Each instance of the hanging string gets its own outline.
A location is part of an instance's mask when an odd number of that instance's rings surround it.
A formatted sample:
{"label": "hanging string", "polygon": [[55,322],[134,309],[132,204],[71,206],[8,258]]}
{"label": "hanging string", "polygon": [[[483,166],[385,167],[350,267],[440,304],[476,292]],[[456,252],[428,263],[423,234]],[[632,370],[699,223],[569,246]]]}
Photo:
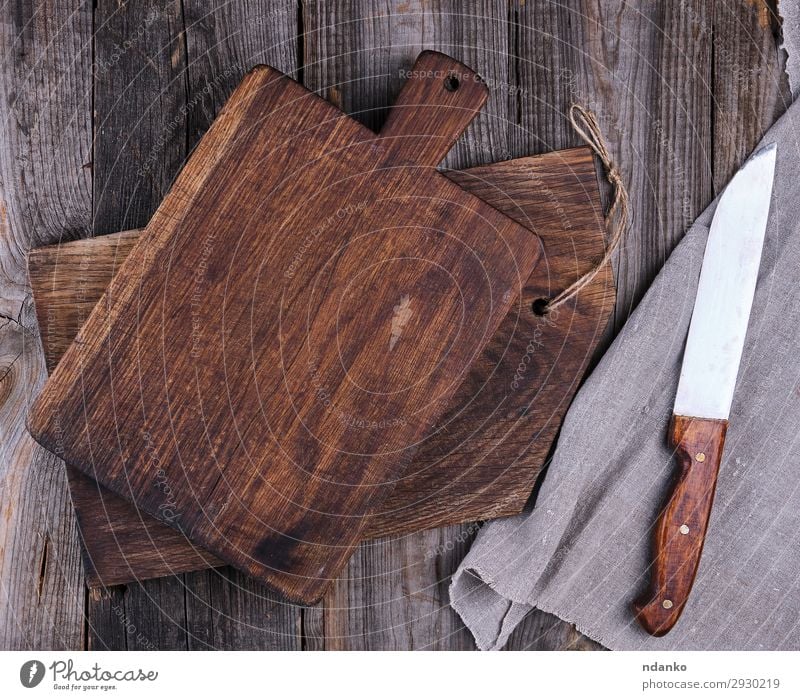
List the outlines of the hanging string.
{"label": "hanging string", "polygon": [[552,311],[575,296],[594,279],[597,274],[608,263],[620,244],[629,222],[629,197],[619,170],[613,162],[596,117],[592,111],[573,103],[570,108],[569,117],[571,125],[602,162],[606,176],[613,189],[613,201],[604,218],[606,227],[611,234],[604,256],[590,271],[581,277],[551,300],[547,305],[547,311]]}

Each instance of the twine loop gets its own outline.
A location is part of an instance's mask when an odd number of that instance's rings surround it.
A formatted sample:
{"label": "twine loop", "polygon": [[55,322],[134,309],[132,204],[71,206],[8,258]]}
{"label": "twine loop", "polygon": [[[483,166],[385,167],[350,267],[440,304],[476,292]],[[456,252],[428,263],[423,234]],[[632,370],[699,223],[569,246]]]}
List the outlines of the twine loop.
{"label": "twine loop", "polygon": [[604,256],[593,268],[556,296],[547,304],[547,310],[552,311],[574,297],[591,282],[600,270],[608,263],[619,246],[629,222],[629,197],[619,170],[614,163],[604,138],[596,116],[592,111],[573,103],[568,114],[572,127],[603,163],[606,178],[613,188],[613,200],[604,217],[605,227],[611,234]]}

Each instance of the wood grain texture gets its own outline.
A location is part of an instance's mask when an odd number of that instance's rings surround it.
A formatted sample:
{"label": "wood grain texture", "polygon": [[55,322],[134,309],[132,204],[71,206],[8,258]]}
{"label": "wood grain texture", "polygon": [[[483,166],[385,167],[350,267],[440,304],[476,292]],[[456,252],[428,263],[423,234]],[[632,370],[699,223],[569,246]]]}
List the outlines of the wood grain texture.
{"label": "wood grain texture", "polygon": [[[162,200],[194,143],[188,138],[186,124],[194,98],[188,91],[186,73],[189,60],[181,3],[160,1],[139,3],[98,0],[95,9],[94,51],[100,62],[94,81],[94,125],[95,129],[93,235],[101,235],[128,227],[144,225]],[[87,595],[88,648],[170,648],[170,643],[185,649],[184,634],[176,632],[173,621],[179,620],[185,605],[184,589],[179,578],[172,586],[160,581]],[[83,483],[91,493],[94,484],[67,467],[72,493]],[[82,528],[104,525],[90,520]],[[84,277],[91,275],[84,260]],[[126,533],[118,533],[123,542]]]}
{"label": "wood grain texture", "polygon": [[[570,146],[577,142],[566,116],[571,101],[587,105],[596,112],[616,163],[620,166],[633,199],[633,221],[617,261],[618,302],[614,327],[620,328],[686,227],[711,199],[713,173],[719,168],[733,168],[755,143],[737,143],[738,155],[730,152],[724,121],[751,132],[767,129],[774,117],[760,105],[783,104],[785,78],[775,43],[775,24],[765,30],[756,23],[754,3],[716,3],[704,1],[669,5],[621,2],[587,3],[513,2],[494,9],[482,3],[466,3],[455,9],[444,3],[428,8],[417,24],[400,12],[383,23],[370,14],[368,2],[332,16],[321,33],[327,74],[344,78],[343,101],[348,105],[347,89],[356,94],[358,107],[368,110],[370,87],[363,81],[352,86],[345,79],[353,62],[368,61],[375,50],[384,59],[402,51],[408,36],[423,36],[429,42],[448,42],[453,11],[473,40],[462,51],[475,51],[485,57],[483,73],[490,85],[494,76],[493,102],[507,120],[505,124],[493,123],[493,149],[474,149],[466,156],[474,162]],[[570,638],[569,625],[541,612],[533,611],[508,643],[508,649],[546,649]],[[403,618],[402,606],[386,586],[386,596],[375,590],[373,597],[385,622]],[[387,547],[379,553],[373,548],[363,575],[368,581],[398,560]],[[435,590],[428,580],[410,576],[400,566],[386,579],[403,581],[404,590]],[[747,76],[748,90],[740,90],[735,80],[728,80],[730,65],[738,66],[738,74]],[[443,628],[449,612],[444,608],[429,620],[433,631]],[[458,529],[451,534],[454,545],[463,537]],[[377,78],[371,83],[377,92],[385,89]],[[368,641],[378,647],[381,641],[373,634]],[[725,47],[725,53],[712,50],[712,36],[716,47]],[[445,578],[449,573],[443,565],[437,572]],[[329,615],[346,614],[340,608]]]}
{"label": "wood grain texture", "polygon": [[[189,154],[246,72],[254,65],[265,62],[291,74],[297,69],[298,48],[296,3],[267,0],[233,0],[220,5],[187,0],[181,3],[183,17],[174,22],[168,18],[179,15],[147,14],[144,4],[99,1],[96,15],[125,10],[124,35],[131,36],[144,24],[162,23],[160,33],[171,46],[170,33],[185,43],[185,51],[174,54],[186,64],[173,65],[173,55],[152,42],[118,54],[118,60],[109,65],[110,78],[95,85],[96,124],[106,120],[110,109],[121,113],[111,120],[136,124],[141,118],[141,104],[153,104],[149,112],[151,131],[133,129],[124,149],[135,156],[130,168],[121,172],[116,167],[117,154],[108,148],[101,159],[95,154],[94,177],[98,192],[119,175],[127,179],[126,186],[146,188],[149,197],[137,197],[135,209],[125,206],[125,220],[112,208],[96,207],[94,222],[96,234],[118,230],[121,221],[148,222],[182,164],[170,155],[185,142],[185,153]],[[232,569],[179,575],[180,586],[164,586],[162,581],[139,581],[136,586],[112,588],[100,595],[89,595],[86,604],[89,645],[95,648],[123,648],[130,624],[148,640],[159,640],[165,649],[170,638],[183,641],[176,648],[186,648],[195,628],[216,622],[198,614],[189,617],[196,599],[240,600],[238,607],[218,611],[224,623],[214,627],[213,639],[217,649],[262,648],[278,644],[287,649],[300,648],[301,611],[285,604],[273,608],[270,616],[263,616],[262,591],[257,585],[246,585]],[[126,86],[123,76],[132,71],[159,74],[177,70],[176,79],[186,83],[185,104],[174,104],[174,111],[164,109],[159,92],[152,89],[151,77]],[[112,51],[98,45],[119,43],[112,26],[95,21],[95,51]],[[145,181],[155,172],[164,172],[163,189],[153,189]],[[182,634],[162,635],[159,627],[176,627]],[[197,631],[200,638],[207,639],[204,631]],[[147,102],[135,92],[145,93]]]}
{"label": "wood grain texture", "polygon": [[[340,96],[342,106],[372,126],[378,126],[400,87],[394,67],[409,66],[420,47],[444,48],[497,82],[486,108],[451,154],[446,163],[460,167],[577,143],[564,116],[570,99],[596,108],[613,153],[629,182],[639,183],[639,194],[653,203],[645,208],[638,206],[618,270],[619,299],[628,300],[640,293],[659,266],[658,259],[649,260],[649,245],[657,256],[665,248],[658,236],[680,227],[671,194],[653,185],[652,170],[664,169],[664,175],[688,190],[695,187],[683,173],[683,143],[697,139],[662,117],[661,135],[645,138],[657,110],[666,115],[679,111],[694,124],[710,120],[714,140],[712,169],[731,168],[755,143],[731,143],[723,129],[714,127],[722,118],[755,131],[767,129],[773,118],[759,104],[785,105],[784,75],[774,39],[776,21],[766,33],[753,20],[753,3],[681,3],[675,7],[686,15],[681,22],[651,13],[655,5],[617,2],[569,6],[575,12],[537,24],[513,22],[521,3],[410,4],[408,13],[378,2],[304,6],[304,70],[309,86]],[[354,582],[345,586],[337,607],[307,609],[304,614],[307,648],[324,647],[325,617],[330,633],[339,629],[344,636],[332,636],[331,645],[367,648],[430,646],[471,648],[471,638],[447,605],[443,582],[458,563],[458,555],[440,554],[431,568],[402,566],[406,550],[392,540],[368,547],[347,567]],[[551,68],[548,79],[570,82],[557,101],[539,100],[522,81],[508,79],[519,71],[530,48],[551,35],[553,50],[541,57],[546,67],[564,64],[574,73],[561,76]],[[571,626],[539,611],[533,611],[508,643],[508,649],[549,649],[574,647]],[[729,53],[713,52],[714,87],[703,78],[709,50],[695,72],[685,44],[713,34],[717,46],[728,47]],[[463,552],[474,532],[451,527],[439,533],[445,550]],[[507,120],[509,102],[514,113],[533,112],[524,142]],[[733,64],[750,79],[750,90],[738,91],[735,81],[726,81],[727,66]],[[406,602],[441,596],[423,617]],[[549,13],[552,2],[524,2],[528,12]],[[251,31],[254,23],[242,24],[226,35],[229,40]],[[541,144],[536,136],[539,128],[552,128],[553,139]],[[678,90],[657,91],[663,72]],[[626,301],[617,315],[616,325],[623,323],[632,302]],[[708,193],[700,186],[694,206],[701,207]],[[317,11],[339,21],[315,23]],[[666,165],[670,151],[679,154],[668,169]],[[427,534],[420,534],[419,548],[427,548]],[[325,71],[323,81],[312,81],[316,71]],[[759,75],[775,75],[780,80],[760,80]],[[369,615],[369,633],[360,634]],[[510,55],[509,43],[521,47]],[[222,55],[228,50],[225,41],[220,43]],[[170,614],[181,615],[177,603]],[[683,70],[683,84],[675,78]]]}
{"label": "wood grain texture", "polygon": [[756,0],[752,2],[732,3],[714,2],[713,18],[697,16],[692,27],[713,25],[714,34],[712,103],[713,143],[713,181],[715,193],[721,192],[756,146],[769,126],[780,117],[792,101],[784,66],[785,54],[777,49],[781,35],[780,21],[774,0]]}
{"label": "wood grain texture", "polygon": [[[520,28],[512,22],[519,3],[497,2],[493,0],[390,3],[355,0],[341,3],[307,3],[303,9],[305,81],[310,88],[328,97],[373,129],[378,129],[402,81],[401,72],[410,68],[417,51],[428,46],[445,51],[476,69],[489,85],[491,94],[486,106],[444,162],[451,169],[493,162],[576,144],[577,140],[550,145],[513,142],[513,126],[521,108],[534,110],[535,135],[550,107],[537,98],[537,92],[520,84],[514,47],[524,33],[530,42],[540,41],[543,33],[535,26]],[[364,544],[320,606],[304,613],[305,629],[314,631],[314,648],[355,649],[435,648],[474,649],[474,640],[448,604],[447,582],[479,529],[472,523],[431,533],[421,533]],[[562,624],[551,616],[533,612],[550,625]],[[570,132],[563,114],[559,120],[563,134]],[[410,565],[408,552],[415,552],[417,565]],[[544,60],[558,60],[558,56],[544,56]],[[559,44],[558,55],[568,48]]]}
{"label": "wood grain texture", "polygon": [[[595,169],[591,153],[586,147],[448,173],[448,177],[521,223],[535,227],[544,244],[544,255],[525,286],[522,304],[527,314],[510,313],[497,335],[454,396],[439,429],[429,436],[379,513],[373,513],[363,535],[368,539],[519,512],[526,502],[588,360],[607,323],[613,304],[614,290],[610,267],[602,271],[573,303],[546,317],[533,313],[532,304],[565,288],[603,256],[603,235]],[[216,566],[220,561],[86,477],[70,468],[72,495],[87,551],[87,581],[90,586],[105,586]],[[141,232],[132,231],[32,250],[29,255],[29,274],[43,334],[43,343],[51,372],[76,335],[87,313],[109,285],[116,269],[133,248]]]}
{"label": "wood grain texture", "polygon": [[668,633],[678,620],[688,599],[698,568],[709,523],[728,424],[727,420],[703,419],[674,415],[670,427],[670,444],[674,449],[679,471],[675,485],[660,515],[654,531],[654,544],[650,590],[642,600],[633,606],[638,622],[653,636],[662,636]]}
{"label": "wood grain texture", "polygon": [[559,619],[555,616],[537,609],[528,614],[512,633],[504,649],[516,651],[554,650],[571,651],[604,651],[605,647],[582,634],[572,625]]}
{"label": "wood grain texture", "polygon": [[525,314],[510,313],[489,345],[472,368],[440,420],[435,434],[422,444],[417,455],[379,511],[373,511],[368,532],[373,536],[403,534],[445,524],[458,524],[519,513],[529,498],[536,478],[544,464],[562,420],[588,364],[607,327],[614,301],[614,280],[608,264],[579,296],[550,314],[536,315],[534,305],[551,297],[593,268],[604,251],[602,216],[593,159],[589,151],[583,148],[560,151],[545,157],[513,159],[502,180],[495,177],[496,166],[486,166],[450,173],[450,177],[489,203],[528,224],[544,240],[545,254],[524,287],[521,306]]}
{"label": "wood grain texture", "polygon": [[[616,259],[618,290],[614,329],[621,327],[691,222],[712,199],[712,123],[710,119],[713,95],[709,87],[712,75],[712,0],[694,0],[678,3],[588,3],[567,7],[553,3],[527,3],[519,10],[518,25],[535,31],[521,31],[518,55],[520,78],[531,97],[547,83],[562,84],[552,104],[537,105],[530,97],[524,99],[522,129],[515,132],[522,143],[539,138],[538,122],[554,123],[548,147],[560,147],[561,139],[574,138],[565,117],[570,101],[585,105],[595,111],[615,162],[620,166],[631,201],[632,224]],[[543,70],[530,57],[536,53],[541,34],[552,34],[555,42]]]}
{"label": "wood grain texture", "polygon": [[181,533],[140,510],[134,505],[104,488],[79,470],[67,466],[69,486],[82,539],[86,584],[91,588],[106,587],[123,583],[141,582],[164,576],[174,576],[184,573],[222,566],[224,562],[190,541]]}
{"label": "wood grain texture", "polygon": [[[441,51],[468,65],[486,80],[490,94],[486,105],[442,163],[444,168],[459,169],[511,158],[506,139],[507,104],[506,95],[510,85],[507,22],[507,3],[496,0],[472,0],[467,3],[450,0],[429,3],[416,0],[400,3],[385,1],[346,0],[338,3],[302,3],[302,14],[304,70],[303,79],[306,86],[335,104],[373,131],[379,131],[419,52],[428,48]],[[515,155],[531,155],[528,150]]]}
{"label": "wood grain texture", "polygon": [[183,125],[185,118],[182,110],[188,101],[184,76],[187,62],[180,3],[173,0],[144,0],[140,2],[98,2],[95,11],[93,106],[95,110],[93,156],[93,234],[97,235],[142,226],[147,223],[153,202],[158,202],[166,195],[175,173],[185,161],[188,151]]}
{"label": "wood grain texture", "polygon": [[0,526],[0,649],[81,649],[84,638],[84,599],[78,537],[61,461],[36,446],[25,429],[28,405],[46,375],[25,273],[25,254],[30,247],[87,234],[91,218],[91,133],[91,3],[63,2],[4,3],[0,10],[0,294]]}
{"label": "wood grain texture", "polygon": [[[67,474],[72,500],[83,542],[84,569],[89,587],[106,587],[122,583],[139,582],[163,576],[170,576],[223,565],[222,561],[188,541],[184,535],[139,510],[127,501],[115,495],[75,468],[67,466]],[[40,298],[39,326],[48,372],[53,370],[109,284],[121,264],[131,252],[142,231],[134,230],[31,250],[28,257],[29,277],[35,301]],[[101,600],[94,596],[92,603]]]}
{"label": "wood grain texture", "polygon": [[[305,648],[304,626],[301,622],[301,609],[287,604],[286,600],[251,578],[229,567],[199,573],[187,578],[191,580],[191,587],[186,587],[186,618],[185,622],[189,649],[227,649],[300,650]],[[286,625],[286,620],[298,621],[291,625]]]}
{"label": "wood grain texture", "polygon": [[[445,161],[452,167],[463,167],[576,144],[564,114],[571,99],[594,107],[629,187],[636,189],[633,225],[619,261],[617,327],[658,268],[672,237],[681,237],[681,221],[710,199],[707,177],[713,178],[715,193],[787,102],[786,79],[774,37],[781,31],[774,13],[765,29],[758,22],[759,2],[680,2],[662,11],[666,4],[620,2],[554,4],[543,0],[507,3],[304,3],[301,26],[295,2],[286,13],[283,3],[235,1],[221,5],[184,1],[190,70],[197,70],[196,89],[210,85],[211,96],[187,93],[188,124],[176,132],[192,146],[247,68],[263,61],[294,75],[306,74],[308,85],[325,93],[370,126],[379,127],[402,82],[396,70],[407,67],[421,48],[442,48],[495,81],[487,107]],[[15,102],[25,128],[1,130],[4,199],[14,240],[3,256],[3,275],[21,283],[3,299],[24,300],[24,250],[65,239],[89,233],[90,168],[75,185],[70,162],[90,163],[74,131],[91,136],[90,91],[80,85],[89,78],[91,5],[83,3],[77,16],[70,5],[45,18],[53,3],[36,3],[38,22],[14,21],[7,6],[3,50],[26,48],[22,62],[3,60],[3,89],[26,97]],[[292,648],[324,648],[325,618],[332,645],[356,648],[471,648],[471,637],[447,605],[445,583],[474,532],[450,527],[438,533],[444,553],[431,558],[431,567],[405,567],[411,537],[368,546],[351,562],[337,607],[306,609],[301,631],[298,609],[287,606],[280,620],[260,621],[252,591],[214,638],[217,648],[255,648],[269,638]],[[94,647],[124,648],[125,623],[145,628],[159,620],[193,631],[186,617],[187,599],[206,595],[213,572],[182,576],[187,585],[166,592],[158,580],[141,585],[153,595],[127,596],[124,620],[90,597],[87,635]],[[513,634],[508,649],[574,648],[573,628],[539,611],[533,611]],[[3,570],[3,586],[12,601],[34,596],[25,557],[31,556],[30,572],[39,568],[41,551],[20,539],[11,567]],[[3,623],[3,644],[42,646],[36,639],[60,624],[62,644],[79,644],[81,630],[70,636],[70,617],[43,611],[36,622],[29,616],[27,643]],[[8,502],[57,497],[59,484],[27,480]],[[42,507],[16,508],[19,533],[38,532]],[[59,55],[58,109],[32,129],[38,109],[52,102],[55,72],[47,72]],[[58,48],[17,37],[23,30],[40,31],[43,22],[62,31],[46,30]],[[529,56],[546,40],[551,48],[536,59],[543,76],[531,90]],[[170,57],[139,49],[120,58],[144,66]],[[30,452],[21,446],[9,464],[11,473],[28,472]],[[46,580],[41,600],[62,606],[74,605]],[[62,148],[50,149],[42,125],[59,122]],[[118,230],[123,225],[109,210],[107,222],[96,219],[96,234]],[[710,175],[697,179],[689,167],[697,148]],[[229,577],[212,590],[216,600],[228,600],[235,591]],[[160,200],[140,201],[142,223],[148,221]],[[3,415],[5,435],[15,435],[9,426],[22,415],[13,411]],[[126,147],[145,153],[138,141],[147,137],[139,131]],[[524,133],[510,123],[508,116],[528,119]],[[415,536],[420,550],[428,548],[428,532]],[[121,78],[107,88],[122,96],[125,86]],[[103,24],[96,22],[96,41],[103,41]],[[108,166],[94,158],[95,175]],[[55,168],[51,177],[41,171],[41,163]],[[10,357],[17,358],[20,344],[9,346]],[[16,319],[18,303],[3,312]],[[79,577],[78,553],[74,553],[74,570]],[[560,90],[548,81],[567,81]],[[49,155],[37,159],[40,146]]]}
{"label": "wood grain texture", "polygon": [[[253,580],[228,567],[224,567],[191,576],[175,576],[107,588],[96,588],[89,591],[92,614],[89,648],[93,650],[133,650],[148,651],[169,649],[186,650],[230,649],[275,650],[298,650],[302,647],[299,610],[290,606]],[[177,600],[183,601],[185,607],[177,607]]]}
{"label": "wood grain texture", "polygon": [[85,239],[31,249],[28,254],[28,275],[34,294],[33,301],[42,300],[38,314],[39,330],[48,372],[52,372],[112,280],[122,262],[127,258],[141,234],[141,230],[135,229],[110,235]]}
{"label": "wood grain texture", "polygon": [[186,44],[187,62],[186,71],[187,95],[185,128],[179,128],[177,132],[184,136],[190,149],[194,147],[213,122],[227,99],[248,71],[255,65],[267,64],[299,80],[302,68],[299,62],[300,40],[298,36],[298,9],[296,0],[233,0],[229,2],[209,4],[203,0],[182,0],[184,25],[182,29]]}
{"label": "wood grain texture", "polygon": [[[212,6],[203,0],[184,0],[183,6],[187,47],[189,95],[186,134],[190,148],[194,147],[211,124],[225,101],[250,67],[257,64],[267,64],[297,78],[300,70],[297,3],[292,0],[236,0]],[[170,616],[188,632],[191,649],[206,643],[216,649],[301,649],[303,645],[302,609],[287,604],[230,567],[183,575],[185,586],[179,598],[167,607]],[[149,599],[141,597],[132,612],[136,615],[152,606]],[[146,590],[150,582],[142,582],[141,587]],[[204,601],[199,610],[195,601]],[[193,647],[192,638],[200,640]]]}
{"label": "wood grain texture", "polygon": [[[436,52],[422,52],[399,98],[400,113],[378,137],[272,68],[262,67],[248,73],[198,148],[33,406],[29,419],[30,433],[67,461],[232,564],[263,580],[294,601],[313,602],[344,564],[366,525],[363,517],[387,495],[469,367],[511,307],[542,251],[537,236],[455,185],[432,169],[485,100],[488,91],[468,68]],[[409,122],[409,104],[428,116],[422,124]],[[454,90],[447,87],[452,73],[463,77]],[[401,322],[398,303],[409,305]]]}

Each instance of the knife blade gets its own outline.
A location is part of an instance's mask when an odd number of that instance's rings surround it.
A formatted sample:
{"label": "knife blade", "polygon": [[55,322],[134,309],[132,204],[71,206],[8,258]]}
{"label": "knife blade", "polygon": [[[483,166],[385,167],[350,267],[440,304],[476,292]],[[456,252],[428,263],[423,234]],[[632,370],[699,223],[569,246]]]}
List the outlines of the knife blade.
{"label": "knife blade", "polygon": [[694,582],[706,535],[737,377],[758,276],[770,205],[776,159],[776,144],[770,144],[755,153],[729,183],[718,202],[708,236],[680,376],[669,433],[679,470],[677,481],[656,525],[650,589],[644,598],[633,606],[637,620],[651,635],[662,636],[672,629],[682,613]]}

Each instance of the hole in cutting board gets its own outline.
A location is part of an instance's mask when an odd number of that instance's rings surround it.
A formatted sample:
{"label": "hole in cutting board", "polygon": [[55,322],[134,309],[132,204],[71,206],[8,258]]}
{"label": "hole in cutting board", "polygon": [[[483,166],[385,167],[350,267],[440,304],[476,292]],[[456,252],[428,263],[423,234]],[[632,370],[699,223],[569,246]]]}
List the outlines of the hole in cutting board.
{"label": "hole in cutting board", "polygon": [[454,75],[450,75],[444,79],[444,86],[447,91],[451,92],[455,92],[459,88],[460,84],[458,78]]}
{"label": "hole in cutting board", "polygon": [[533,301],[531,305],[531,309],[534,314],[538,316],[545,316],[548,310],[548,306],[550,302],[550,299],[542,297],[537,299]]}

